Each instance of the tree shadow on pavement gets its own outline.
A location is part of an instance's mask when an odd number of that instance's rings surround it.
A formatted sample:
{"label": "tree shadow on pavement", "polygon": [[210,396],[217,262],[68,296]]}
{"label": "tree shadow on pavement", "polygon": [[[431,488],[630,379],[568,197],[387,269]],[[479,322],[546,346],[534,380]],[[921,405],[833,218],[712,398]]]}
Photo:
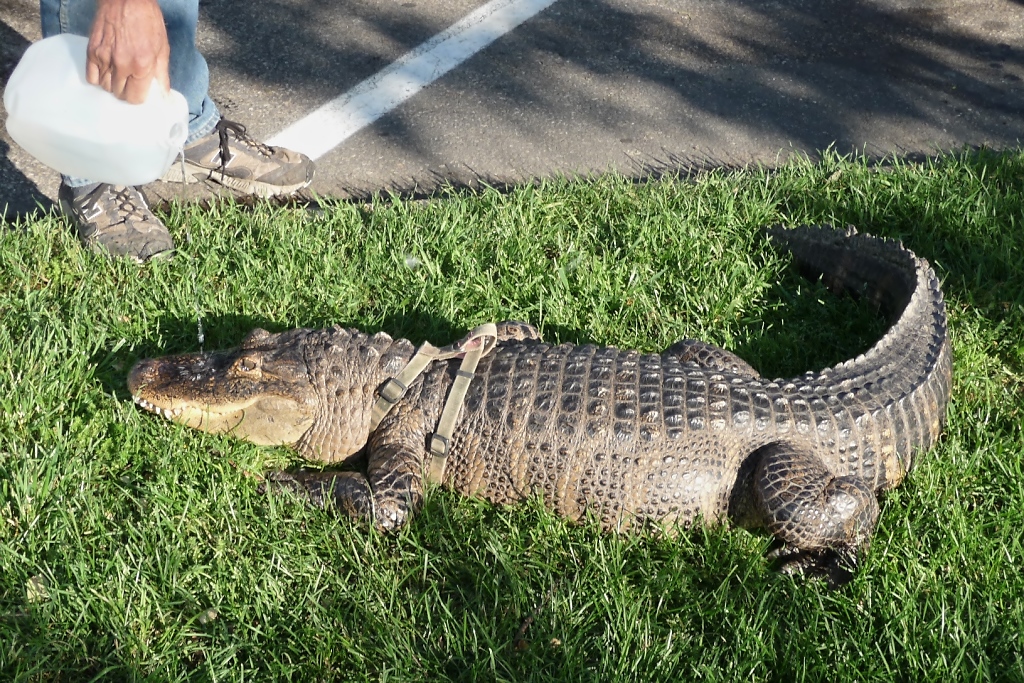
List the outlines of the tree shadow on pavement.
{"label": "tree shadow on pavement", "polygon": [[[443,186],[508,185],[537,176],[611,171],[597,162],[619,155],[629,167],[616,170],[639,177],[672,170],[780,161],[795,151],[865,152],[869,157],[927,153],[963,146],[1015,147],[1024,134],[1024,45],[1017,27],[1024,18],[1018,3],[886,2],[879,0],[804,0],[629,3],[619,0],[561,0],[504,36],[399,109],[373,124],[372,133],[345,141],[350,154],[361,155],[396,149],[409,168],[386,169],[390,180],[351,178],[331,190],[357,199],[386,190],[427,195]],[[345,92],[439,32],[475,5],[461,1],[446,5],[328,0],[316,3],[266,2],[256,11],[244,0],[211,0],[202,4],[200,44],[216,73],[211,87],[227,115],[246,106],[248,94],[224,91],[248,82],[286,96],[281,106],[318,104]],[[437,130],[422,121],[424,109],[458,110],[469,99],[480,117],[453,134],[471,140],[460,150],[436,138]],[[42,195],[10,162],[9,150],[0,149],[0,173],[6,201],[19,211],[31,209]],[[486,168],[469,157],[492,142],[488,131],[501,128],[509,151],[508,163]],[[24,49],[24,37],[0,22],[0,70]],[[566,140],[593,131],[589,146],[600,149],[587,159],[574,158],[574,151],[588,146]],[[533,155],[540,168],[516,163],[520,153]],[[181,197],[181,188],[168,186],[160,200]]]}
{"label": "tree shadow on pavement", "polygon": [[[713,3],[626,3],[615,0],[561,0],[455,69],[418,98],[462,93],[483,108],[483,120],[468,127],[506,126],[525,144],[550,152],[553,172],[571,171],[572,159],[558,158],[565,150],[552,129],[600,131],[613,146],[642,148],[634,167],[641,172],[688,163],[740,165],[779,151],[778,141],[811,153],[828,148],[877,156],[938,151],[942,141],[997,148],[1015,145],[1024,134],[1024,48],[1015,27],[1024,17],[1011,6],[896,3],[873,0],[777,1],[723,0]],[[338,0],[312,4],[272,3],[259,12],[247,12],[241,0],[220,0],[204,5],[203,19],[223,38],[216,58],[234,74],[321,102],[341,94],[442,29],[435,8],[415,3],[354,3]],[[408,187],[423,191],[473,175],[473,169],[440,155],[434,127],[421,127],[401,109],[375,123],[376,136],[436,169],[449,164],[451,175],[436,170],[406,177]],[[659,144],[661,140],[691,139],[694,145]]]}

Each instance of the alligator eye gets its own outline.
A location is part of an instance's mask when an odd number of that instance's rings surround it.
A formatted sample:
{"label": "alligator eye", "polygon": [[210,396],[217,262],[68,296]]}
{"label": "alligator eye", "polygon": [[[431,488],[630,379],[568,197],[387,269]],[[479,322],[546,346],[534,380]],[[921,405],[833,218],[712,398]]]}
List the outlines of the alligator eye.
{"label": "alligator eye", "polygon": [[250,376],[257,376],[261,374],[260,359],[259,354],[245,354],[237,359],[231,368],[238,374]]}

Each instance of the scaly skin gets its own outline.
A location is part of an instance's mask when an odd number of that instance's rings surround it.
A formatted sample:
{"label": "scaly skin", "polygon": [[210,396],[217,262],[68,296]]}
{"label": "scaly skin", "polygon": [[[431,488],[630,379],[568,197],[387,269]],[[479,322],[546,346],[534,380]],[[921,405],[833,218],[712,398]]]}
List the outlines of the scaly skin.
{"label": "scaly skin", "polygon": [[[668,531],[700,519],[768,529],[783,545],[784,569],[829,571],[868,542],[880,512],[875,494],[900,484],[918,452],[931,448],[941,431],[950,394],[952,357],[940,284],[928,264],[897,243],[826,227],[771,231],[776,243],[792,251],[798,263],[837,290],[849,290],[876,300],[894,321],[886,335],[861,357],[789,380],[765,380],[732,353],[690,339],[657,355],[606,347],[544,344],[527,325],[504,323],[498,348],[481,360],[454,432],[443,485],[503,505],[539,492],[550,509],[573,520],[592,514],[605,529],[623,530],[653,521]],[[411,342],[336,327],[324,330],[295,330],[275,335],[256,329],[237,350],[142,360],[131,372],[128,385],[141,406],[206,431],[228,431],[258,443],[292,445],[308,460],[342,463],[368,445],[368,464],[365,472],[303,472],[275,475],[272,481],[387,530],[401,526],[423,501],[427,438],[435,428],[459,361],[435,362],[371,434],[370,413],[376,390],[402,369],[414,352]]]}

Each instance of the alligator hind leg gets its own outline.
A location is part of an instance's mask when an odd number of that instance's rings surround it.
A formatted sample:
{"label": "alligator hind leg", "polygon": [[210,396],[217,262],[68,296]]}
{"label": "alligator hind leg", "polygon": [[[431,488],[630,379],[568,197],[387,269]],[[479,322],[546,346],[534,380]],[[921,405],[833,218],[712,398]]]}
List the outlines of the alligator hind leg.
{"label": "alligator hind leg", "polygon": [[539,332],[535,326],[525,322],[513,320],[507,320],[496,323],[498,343],[514,341],[540,341],[541,337]]}
{"label": "alligator hind leg", "polygon": [[779,555],[783,571],[823,575],[835,586],[852,578],[848,568],[843,566],[855,563],[857,551],[866,547],[875,527],[879,513],[877,498],[869,486],[859,478],[848,476],[834,476],[825,466],[821,459],[808,448],[787,443],[776,443],[763,448],[755,476],[755,487],[766,527],[786,547]]}
{"label": "alligator hind leg", "polygon": [[692,363],[700,367],[734,373],[753,378],[760,378],[759,373],[743,359],[731,352],[702,341],[691,339],[684,339],[673,344],[664,351],[665,355],[676,356],[682,363]]}

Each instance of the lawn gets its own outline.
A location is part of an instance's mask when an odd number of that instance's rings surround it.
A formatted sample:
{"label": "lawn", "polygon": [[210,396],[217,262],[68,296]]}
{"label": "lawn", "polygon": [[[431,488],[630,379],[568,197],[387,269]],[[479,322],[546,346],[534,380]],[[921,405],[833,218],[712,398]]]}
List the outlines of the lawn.
{"label": "lawn", "polygon": [[[614,176],[493,191],[450,192],[423,202],[386,197],[367,204],[326,201],[317,207],[175,207],[165,215],[179,246],[175,259],[139,267],[86,253],[63,221],[50,215],[0,228],[0,679],[9,680],[437,680],[1024,680],[1024,431],[1024,153],[982,150],[919,163],[841,158],[638,183]],[[444,345],[480,322],[512,318],[530,321],[551,341],[592,342],[656,351],[683,337],[698,337],[736,351],[766,375],[787,376],[833,364],[866,350],[885,329],[876,311],[800,278],[764,240],[763,225],[830,222],[900,239],[933,264],[944,283],[955,353],[954,388],[945,435],[900,488],[884,498],[878,533],[853,582],[840,590],[774,572],[765,557],[769,537],[729,528],[694,528],[676,540],[649,533],[619,537],[555,518],[537,501],[505,509],[435,490],[413,523],[388,537],[257,489],[261,472],[297,464],[290,453],[191,431],[135,409],[124,383],[130,364],[144,356],[234,345],[255,325],[272,330],[341,324]]]}

